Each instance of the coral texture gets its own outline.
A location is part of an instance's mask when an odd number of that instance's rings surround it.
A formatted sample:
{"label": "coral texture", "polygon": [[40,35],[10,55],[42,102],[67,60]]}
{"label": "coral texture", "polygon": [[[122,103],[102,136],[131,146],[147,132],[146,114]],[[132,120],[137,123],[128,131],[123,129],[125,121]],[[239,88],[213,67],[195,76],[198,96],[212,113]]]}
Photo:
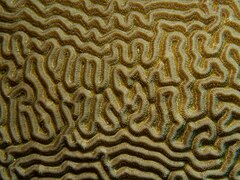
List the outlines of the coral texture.
{"label": "coral texture", "polygon": [[240,179],[240,5],[240,1],[233,0],[109,0],[0,0],[0,179],[155,179]]}

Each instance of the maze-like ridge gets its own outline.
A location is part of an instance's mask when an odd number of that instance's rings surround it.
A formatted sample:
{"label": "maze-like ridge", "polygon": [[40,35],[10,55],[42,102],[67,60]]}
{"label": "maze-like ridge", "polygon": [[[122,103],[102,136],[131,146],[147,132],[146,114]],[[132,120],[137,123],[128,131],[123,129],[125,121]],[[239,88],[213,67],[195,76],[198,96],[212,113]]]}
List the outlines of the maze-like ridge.
{"label": "maze-like ridge", "polygon": [[0,179],[206,179],[240,179],[240,3],[236,0],[144,0],[140,1],[134,0],[82,0],[22,0],[16,1],[0,0]]}

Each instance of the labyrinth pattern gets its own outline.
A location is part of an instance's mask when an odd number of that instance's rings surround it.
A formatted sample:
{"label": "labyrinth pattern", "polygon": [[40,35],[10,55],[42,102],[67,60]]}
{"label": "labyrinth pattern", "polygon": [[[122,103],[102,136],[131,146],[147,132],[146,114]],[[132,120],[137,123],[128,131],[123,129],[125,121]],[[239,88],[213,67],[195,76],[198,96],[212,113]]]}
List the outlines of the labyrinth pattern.
{"label": "labyrinth pattern", "polygon": [[0,179],[131,179],[168,179],[172,180],[183,179],[240,179],[240,10],[240,1],[235,0],[83,0],[0,0]]}

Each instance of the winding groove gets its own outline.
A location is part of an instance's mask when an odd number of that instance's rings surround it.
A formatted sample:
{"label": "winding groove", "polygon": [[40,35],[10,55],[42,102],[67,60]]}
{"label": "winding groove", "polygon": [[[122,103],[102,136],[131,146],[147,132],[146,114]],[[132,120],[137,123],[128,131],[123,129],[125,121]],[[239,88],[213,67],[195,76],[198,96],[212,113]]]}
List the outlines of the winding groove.
{"label": "winding groove", "polygon": [[132,0],[128,1],[106,0],[102,1],[92,0],[32,0],[8,1],[0,0],[0,179],[177,179],[240,179],[240,76],[240,4],[237,0],[203,1]]}

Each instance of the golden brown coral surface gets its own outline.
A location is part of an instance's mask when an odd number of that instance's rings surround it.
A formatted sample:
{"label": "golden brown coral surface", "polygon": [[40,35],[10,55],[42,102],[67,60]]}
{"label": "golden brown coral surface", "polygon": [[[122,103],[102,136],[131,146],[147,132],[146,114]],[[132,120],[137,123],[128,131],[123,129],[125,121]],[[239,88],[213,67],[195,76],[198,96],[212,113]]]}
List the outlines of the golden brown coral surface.
{"label": "golden brown coral surface", "polygon": [[109,0],[0,0],[0,179],[153,179],[240,179],[240,2],[236,0],[141,0]]}

